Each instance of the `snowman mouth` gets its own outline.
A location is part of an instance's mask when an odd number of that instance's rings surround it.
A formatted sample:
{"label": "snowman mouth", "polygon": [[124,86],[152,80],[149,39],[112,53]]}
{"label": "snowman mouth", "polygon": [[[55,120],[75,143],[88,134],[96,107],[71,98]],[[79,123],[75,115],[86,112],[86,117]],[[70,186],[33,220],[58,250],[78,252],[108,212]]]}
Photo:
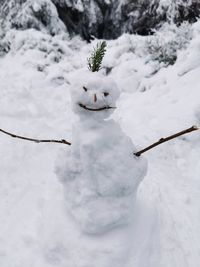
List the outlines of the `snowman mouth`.
{"label": "snowman mouth", "polygon": [[111,109],[116,109],[116,107],[104,106],[105,107],[95,108],[87,107],[87,106],[80,103],[79,102],[79,106],[84,109],[90,111],[101,111]]}

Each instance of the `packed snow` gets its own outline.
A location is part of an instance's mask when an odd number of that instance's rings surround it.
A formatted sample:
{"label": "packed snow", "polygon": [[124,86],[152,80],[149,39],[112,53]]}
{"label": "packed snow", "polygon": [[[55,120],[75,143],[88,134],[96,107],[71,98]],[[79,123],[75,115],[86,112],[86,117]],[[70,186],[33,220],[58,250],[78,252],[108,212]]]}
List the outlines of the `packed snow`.
{"label": "packed snow", "polygon": [[[73,109],[78,115],[78,119],[73,123],[72,138],[72,147],[69,151],[65,149],[58,159],[57,174],[64,187],[67,208],[81,226],[82,232],[97,234],[105,232],[114,228],[120,225],[126,225],[130,222],[134,213],[134,202],[136,198],[137,190],[146,173],[146,161],[141,157],[137,157],[132,153],[137,152],[130,138],[123,133],[118,123],[111,119],[107,119],[116,107],[116,101],[119,96],[119,90],[113,80],[98,73],[94,73],[87,70],[77,73],[72,81],[71,93],[72,97]],[[78,81],[76,77],[79,77]]]}
{"label": "packed snow", "polygon": [[[79,140],[89,141],[90,132],[85,131],[85,125],[78,124],[77,114],[72,113],[70,91],[72,84],[71,77],[86,68],[87,58],[97,41],[87,44],[76,37],[71,40],[64,34],[53,37],[35,30],[16,31],[12,30],[5,36],[4,43],[10,43],[10,52],[0,57],[0,113],[1,119],[0,128],[21,135],[43,139],[48,138],[72,140],[72,146],[61,144],[40,144],[14,139],[1,133],[0,140],[1,155],[0,170],[0,266],[7,267],[108,267],[112,266],[121,267],[189,267],[197,267],[200,260],[200,212],[199,208],[200,194],[199,131],[181,137],[151,150],[144,155],[148,161],[148,171],[138,190],[136,208],[132,214],[131,223],[117,227],[103,234],[84,234],[65,205],[72,205],[73,184],[66,188],[70,181],[60,183],[55,172],[58,155],[66,153],[66,161]],[[101,124],[110,127],[116,127],[116,134],[125,138],[126,145],[117,147],[124,156],[121,162],[113,166],[113,182],[105,179],[107,174],[101,178],[105,180],[105,186],[100,188],[103,193],[124,187],[124,183],[129,183],[130,174],[128,169],[121,180],[115,180],[114,172],[121,168],[128,154],[147,146],[160,138],[200,123],[199,71],[200,63],[200,23],[198,22],[192,26],[192,37],[186,47],[178,51],[176,64],[167,66],[151,59],[146,48],[146,38],[127,34],[114,41],[109,41],[102,71],[115,81],[120,91],[120,96],[116,104],[116,110]],[[109,132],[107,141],[102,128],[99,133],[105,142],[112,140],[113,131]],[[74,163],[76,171],[79,172],[80,162]],[[74,134],[72,124],[76,127],[77,139]],[[79,203],[81,207],[86,208],[87,204]],[[96,182],[101,177],[95,174]],[[71,171],[70,163],[66,173]],[[134,158],[132,169],[137,162]],[[117,187],[111,188],[114,181]],[[93,160],[88,154],[86,159]],[[98,156],[99,161],[105,158]],[[77,132],[83,128],[83,133]],[[94,142],[94,149],[98,148]],[[113,208],[115,203],[110,203]],[[131,147],[134,142],[135,148]]]}

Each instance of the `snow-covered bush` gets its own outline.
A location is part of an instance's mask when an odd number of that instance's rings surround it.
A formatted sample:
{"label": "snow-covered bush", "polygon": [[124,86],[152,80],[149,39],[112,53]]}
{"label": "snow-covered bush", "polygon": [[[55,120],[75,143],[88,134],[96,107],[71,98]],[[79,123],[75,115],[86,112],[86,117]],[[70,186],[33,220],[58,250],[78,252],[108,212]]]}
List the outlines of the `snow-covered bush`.
{"label": "snow-covered bush", "polygon": [[185,75],[186,74],[191,71],[195,71],[195,69],[199,69],[200,63],[200,37],[199,39],[200,31],[200,20],[193,24],[192,27],[192,39],[189,44],[186,50],[182,51],[179,55],[178,62],[177,60],[178,70],[178,75],[181,76]]}
{"label": "snow-covered bush", "polygon": [[0,57],[5,55],[6,54],[10,51],[10,43],[5,41],[0,41]]}
{"label": "snow-covered bush", "polygon": [[184,21],[187,21],[191,23],[196,21],[196,20],[199,15],[200,10],[200,6],[199,1],[195,0],[175,0],[177,1],[171,0],[155,0],[151,1],[151,7],[156,6],[156,11],[157,15],[161,15],[159,16],[166,19],[164,20],[168,22],[173,22],[179,24]]}
{"label": "snow-covered bush", "polygon": [[47,34],[40,33],[33,29],[31,29],[24,31],[20,31],[12,30],[7,33],[5,37],[5,41],[10,43],[10,47],[12,52],[15,53],[18,51],[22,54],[29,50],[35,50],[44,54],[44,57],[47,57],[51,55],[57,56],[59,58],[63,57],[61,56],[69,52],[69,50],[66,43],[66,46],[65,43],[65,37],[67,40],[67,36],[63,36],[63,42],[61,35],[60,38],[53,37]]}
{"label": "snow-covered bush", "polygon": [[182,49],[186,48],[187,45],[191,39],[192,35],[191,25],[189,23],[185,22],[180,25],[181,26],[177,26],[174,24],[166,24],[158,31],[156,31],[154,35],[147,37],[146,42],[146,51],[150,56],[150,60],[157,61],[165,65],[170,65],[174,64],[177,58],[177,52]]}
{"label": "snow-covered bush", "polygon": [[175,46],[175,40],[166,41],[157,36],[154,38],[148,38],[146,41],[147,49],[150,54],[150,58],[159,62],[159,63],[163,63],[166,65],[170,65],[174,64],[177,58],[177,50]]}
{"label": "snow-covered bush", "polygon": [[20,29],[27,29],[32,28],[44,31],[53,35],[57,34],[61,32],[65,31],[65,27],[59,18],[55,5],[51,1],[47,0],[34,1],[34,0],[21,1],[19,2],[15,0],[10,0],[9,5],[5,2],[0,8],[0,15],[1,13],[0,23],[1,27],[5,29],[5,32],[11,28]]}

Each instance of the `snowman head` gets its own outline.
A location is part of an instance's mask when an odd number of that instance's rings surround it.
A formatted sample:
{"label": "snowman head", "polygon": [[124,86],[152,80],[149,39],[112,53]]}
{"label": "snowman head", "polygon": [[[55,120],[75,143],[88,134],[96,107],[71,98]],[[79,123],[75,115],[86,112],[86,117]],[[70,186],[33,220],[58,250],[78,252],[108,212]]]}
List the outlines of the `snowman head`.
{"label": "snowman head", "polygon": [[74,112],[80,116],[84,116],[88,118],[102,119],[106,118],[115,110],[116,106],[116,101],[119,96],[119,91],[115,82],[111,79],[98,72],[101,68],[102,61],[106,51],[106,42],[104,41],[99,43],[98,43],[91,56],[88,60],[88,69],[91,71],[81,71],[75,76],[73,80],[73,84],[71,93]]}
{"label": "snowman head", "polygon": [[80,116],[83,116],[88,118],[103,119],[109,117],[112,112],[116,109],[116,101],[119,96],[119,90],[116,84],[112,79],[97,72],[90,72],[86,72],[77,74],[76,80],[73,85],[71,89],[72,107],[73,111]]}

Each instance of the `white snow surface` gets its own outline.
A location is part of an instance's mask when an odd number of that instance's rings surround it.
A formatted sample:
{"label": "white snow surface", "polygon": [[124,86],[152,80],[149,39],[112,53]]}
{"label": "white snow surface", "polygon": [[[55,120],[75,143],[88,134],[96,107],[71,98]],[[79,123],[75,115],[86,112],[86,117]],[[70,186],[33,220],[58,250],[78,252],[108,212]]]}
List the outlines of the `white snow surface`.
{"label": "white snow surface", "polygon": [[[62,184],[58,180],[54,171],[55,163],[60,150],[66,149],[66,153],[70,153],[72,147],[61,144],[40,144],[14,139],[1,133],[0,142],[1,153],[0,172],[0,266],[5,267],[112,267],[198,267],[200,260],[200,211],[199,207],[200,197],[200,165],[199,161],[200,149],[200,132],[196,131],[155,148],[145,154],[148,161],[148,173],[140,185],[137,197],[137,209],[133,212],[132,224],[122,226],[104,234],[88,235],[81,232],[79,227],[66,210]],[[70,41],[64,34],[53,37],[33,30],[18,32],[13,30],[5,37],[11,40],[11,51],[5,56],[0,58],[0,128],[19,134],[39,138],[54,138],[72,141],[72,125],[76,121],[70,106],[71,102],[69,91],[71,85],[69,77],[78,70],[84,69],[90,52],[97,41],[87,44],[76,37]],[[116,111],[112,114],[112,118],[130,138],[138,150],[165,136],[187,128],[194,124],[200,124],[200,93],[199,89],[200,47],[199,22],[194,25],[193,37],[187,48],[179,52],[177,62],[172,66],[158,69],[156,63],[148,60],[144,51],[144,37],[124,35],[117,40],[108,42],[108,49],[103,66],[113,68],[109,76],[114,79],[121,92]]]}

